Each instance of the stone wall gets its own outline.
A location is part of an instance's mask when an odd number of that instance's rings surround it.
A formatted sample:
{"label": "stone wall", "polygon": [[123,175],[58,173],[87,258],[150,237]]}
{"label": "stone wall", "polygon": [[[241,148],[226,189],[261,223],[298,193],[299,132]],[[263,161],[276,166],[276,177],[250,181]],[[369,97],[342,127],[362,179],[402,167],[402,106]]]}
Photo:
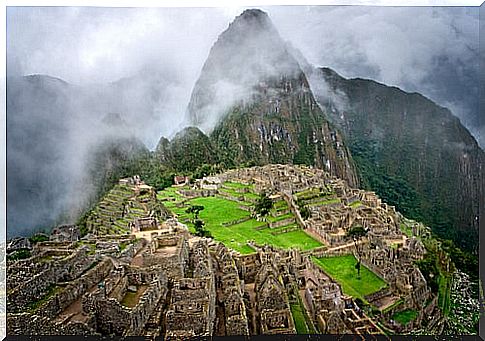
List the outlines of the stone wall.
{"label": "stone wall", "polygon": [[280,229],[276,231],[272,231],[271,234],[274,235],[278,235],[294,231],[299,230],[301,229],[297,226],[292,226],[294,227],[289,227],[284,229]]}
{"label": "stone wall", "polygon": [[38,315],[26,313],[20,313],[18,314],[9,314],[7,318],[7,335],[87,335],[98,335],[95,330],[85,323],[75,322],[70,322],[64,325],[55,322],[51,319]]}
{"label": "stone wall", "polygon": [[53,318],[59,314],[76,300],[86,293],[89,289],[95,286],[107,276],[113,268],[113,262],[108,258],[105,259],[76,280],[71,282],[61,291],[57,293],[43,305],[38,309],[38,313],[43,316]]}
{"label": "stone wall", "polygon": [[247,221],[251,220],[253,218],[250,216],[241,218],[228,222],[223,223],[222,225],[225,227],[231,226],[234,225]]}
{"label": "stone wall", "polygon": [[27,309],[30,303],[37,301],[44,297],[52,287],[61,281],[69,281],[76,278],[92,264],[93,259],[87,256],[87,248],[80,248],[67,257],[59,260],[54,260],[48,263],[47,269],[35,275],[31,278],[20,283],[8,293],[7,301],[8,303],[8,310],[12,312],[18,312]]}
{"label": "stone wall", "polygon": [[[141,331],[160,299],[166,295],[167,282],[166,277],[159,273],[153,272],[145,272],[141,270],[132,270],[127,270],[127,284],[132,285],[142,284],[149,285],[140,298],[138,303],[132,309],[121,304],[117,298],[104,296],[102,288],[91,294],[86,295],[83,301],[83,306],[84,310],[95,314],[96,320],[97,330],[104,335],[109,334],[122,335],[126,336],[133,335],[140,335]],[[146,279],[154,279],[149,283],[142,283]]]}
{"label": "stone wall", "polygon": [[290,217],[292,218],[289,218],[273,222],[269,222],[269,227],[272,228],[276,228],[287,225],[291,224],[295,222],[295,218],[294,217]]}

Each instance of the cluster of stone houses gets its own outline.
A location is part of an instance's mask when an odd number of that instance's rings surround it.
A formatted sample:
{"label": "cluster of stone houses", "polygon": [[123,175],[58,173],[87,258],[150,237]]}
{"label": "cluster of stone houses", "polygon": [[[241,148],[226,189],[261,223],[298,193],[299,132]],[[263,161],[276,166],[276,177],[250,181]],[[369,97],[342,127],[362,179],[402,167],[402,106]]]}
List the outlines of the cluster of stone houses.
{"label": "cluster of stone houses", "polygon": [[[10,245],[12,250],[19,247],[31,249],[31,257],[11,262],[7,265],[7,323],[8,333],[13,335],[58,334],[78,335],[159,336],[172,339],[221,335],[296,334],[296,328],[292,309],[299,306],[305,317],[305,324],[318,332],[330,334],[379,334],[384,331],[350,297],[344,294],[339,284],[312,261],[312,253],[253,245],[257,252],[242,255],[211,239],[192,236],[174,217],[161,223],[162,216],[155,217],[146,212],[130,222],[130,234],[89,234],[81,239],[77,226],[65,225],[53,230],[50,240],[32,245],[27,241],[17,240]],[[344,182],[321,170],[287,165],[270,165],[262,167],[231,170],[216,177],[208,177],[196,182],[193,191],[216,193],[226,180],[254,185],[255,191],[268,193],[287,201],[301,228],[320,238],[327,246],[318,257],[346,253],[356,255],[364,265],[386,281],[387,287],[365,299],[380,309],[387,320],[394,310],[385,310],[400,300],[399,310],[411,308],[419,311],[418,323],[426,313],[436,313],[436,297],[432,295],[423,276],[414,263],[425,255],[425,248],[418,238],[407,238],[399,229],[400,217],[391,206],[384,204],[372,193],[349,188]],[[133,189],[137,196],[153,197],[152,188],[146,188],[138,177],[120,180],[120,184]],[[356,245],[345,235],[350,227],[362,225],[368,232],[356,254]],[[303,206],[310,207],[310,217],[304,220],[299,213]],[[135,238],[137,232],[148,232],[147,237]]]}

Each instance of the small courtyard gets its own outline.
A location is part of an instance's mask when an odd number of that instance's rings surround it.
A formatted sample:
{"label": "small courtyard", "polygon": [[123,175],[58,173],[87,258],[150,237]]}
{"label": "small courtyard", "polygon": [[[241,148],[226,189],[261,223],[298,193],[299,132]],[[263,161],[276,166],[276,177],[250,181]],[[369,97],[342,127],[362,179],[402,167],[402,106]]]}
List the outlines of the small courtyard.
{"label": "small courtyard", "polygon": [[364,302],[366,302],[365,296],[372,294],[386,287],[387,283],[382,279],[367,268],[361,264],[360,275],[359,277],[355,265],[357,264],[357,260],[354,255],[345,255],[341,256],[325,257],[319,258],[313,257],[313,261],[319,266],[331,277],[340,284],[344,293],[353,297],[359,298]]}

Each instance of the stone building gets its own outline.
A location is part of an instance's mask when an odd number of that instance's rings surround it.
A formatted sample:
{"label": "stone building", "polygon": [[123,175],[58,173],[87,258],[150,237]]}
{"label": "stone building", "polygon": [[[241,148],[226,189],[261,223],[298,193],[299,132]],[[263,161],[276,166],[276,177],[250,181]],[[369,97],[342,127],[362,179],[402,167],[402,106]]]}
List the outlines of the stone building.
{"label": "stone building", "polygon": [[74,225],[62,225],[54,228],[51,232],[49,239],[52,241],[57,241],[59,242],[68,241],[72,242],[77,241],[80,239],[80,231],[78,226]]}

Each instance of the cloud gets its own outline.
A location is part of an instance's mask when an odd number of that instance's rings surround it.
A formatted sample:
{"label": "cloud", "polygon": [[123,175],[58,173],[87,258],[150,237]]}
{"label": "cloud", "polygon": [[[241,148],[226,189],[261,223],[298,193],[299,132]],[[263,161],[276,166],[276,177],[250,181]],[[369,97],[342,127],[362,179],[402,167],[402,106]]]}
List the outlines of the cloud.
{"label": "cloud", "polygon": [[397,86],[408,92],[419,92],[443,106],[449,106],[467,128],[478,137],[478,132],[484,129],[484,124],[479,122],[478,101],[478,31],[478,8],[402,7],[370,7],[348,6],[344,7],[321,6],[317,7],[292,7],[291,12],[285,7],[270,7],[271,16],[280,33],[305,55],[309,62],[315,65],[329,67],[348,78],[370,78],[389,85]]}
{"label": "cloud", "polygon": [[200,69],[209,47],[229,21],[221,11],[211,9],[189,10],[173,8],[100,8],[82,7],[54,8],[44,7],[22,8],[8,8],[7,15],[8,43],[8,53],[10,61],[17,64],[16,72],[24,74],[43,73],[59,77],[69,82],[80,84],[114,81],[120,78],[132,75],[148,64],[152,67],[163,66],[168,64],[183,73],[194,73]]}
{"label": "cloud", "polygon": [[[369,78],[413,92],[420,92],[442,105],[451,105],[464,124],[475,134],[482,129],[478,120],[478,8],[334,6],[271,6],[265,8],[283,38],[290,41],[314,65],[331,67],[344,76]],[[170,70],[176,75],[178,90],[165,100],[159,111],[161,116],[180,118],[185,110],[184,101],[188,102],[192,88],[212,45],[219,35],[244,8],[235,7],[221,8],[146,8],[44,7],[8,7],[7,12],[7,35],[8,75],[43,73],[77,84],[102,83],[133,75],[143,69]],[[159,124],[164,134],[173,134],[174,130]]]}

